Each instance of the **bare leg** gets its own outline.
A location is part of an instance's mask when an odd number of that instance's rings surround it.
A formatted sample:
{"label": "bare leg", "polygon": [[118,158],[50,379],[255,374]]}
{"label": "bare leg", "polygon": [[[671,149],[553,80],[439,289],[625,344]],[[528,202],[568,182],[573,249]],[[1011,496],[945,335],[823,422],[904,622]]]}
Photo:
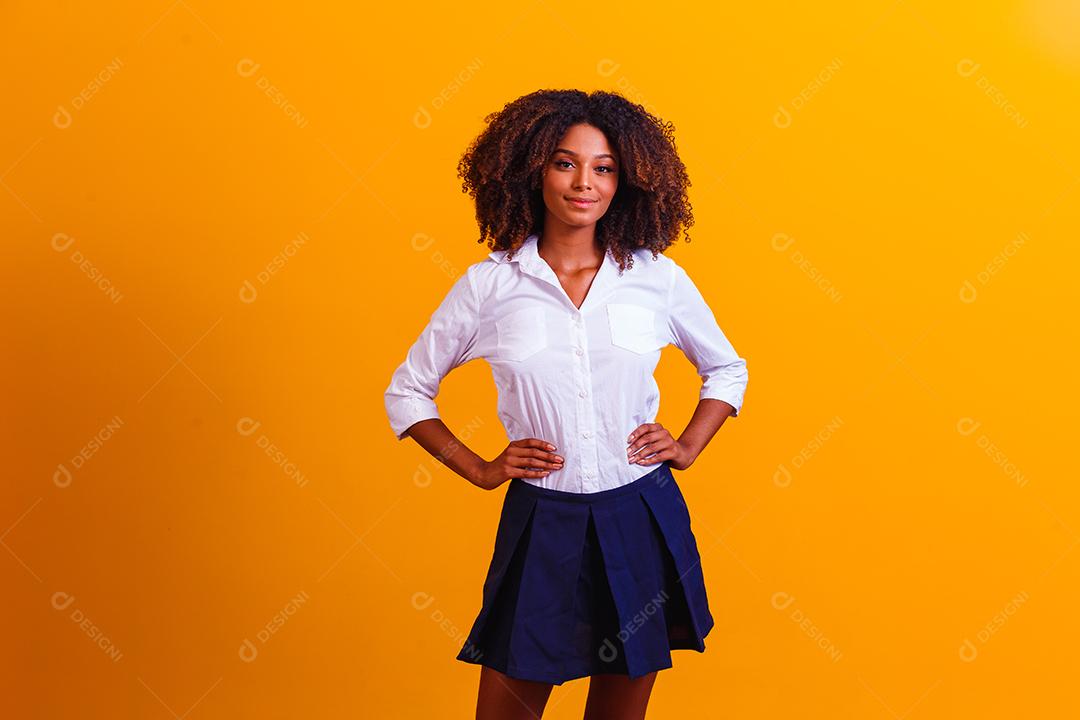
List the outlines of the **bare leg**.
{"label": "bare leg", "polygon": [[655,671],[644,676],[631,680],[627,676],[614,674],[603,674],[591,676],[585,711],[584,720],[603,720],[614,718],[621,720],[643,720],[657,672]]}
{"label": "bare leg", "polygon": [[481,666],[480,679],[476,715],[476,720],[533,720],[541,718],[552,688],[552,684],[515,679],[486,666]]}

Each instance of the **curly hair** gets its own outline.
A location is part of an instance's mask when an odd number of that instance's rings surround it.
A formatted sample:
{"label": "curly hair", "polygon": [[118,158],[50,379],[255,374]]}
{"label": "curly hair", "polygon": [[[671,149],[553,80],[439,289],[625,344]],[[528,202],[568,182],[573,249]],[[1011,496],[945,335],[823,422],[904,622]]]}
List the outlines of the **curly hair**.
{"label": "curly hair", "polygon": [[606,213],[596,222],[597,243],[615,256],[621,272],[633,264],[633,252],[641,247],[651,250],[653,258],[676,241],[681,231],[689,243],[688,229],[694,222],[687,191],[690,184],[686,169],[676,150],[673,124],[662,120],[617,93],[603,91],[539,90],[507,103],[503,109],[485,116],[486,127],[472,142],[457,165],[464,191],[474,198],[480,234],[479,243],[487,242],[491,250],[507,250],[510,257],[530,234],[541,234],[546,211],[542,193],[542,172],[564,134],[571,126],[585,122],[601,130],[619,155],[619,184]]}

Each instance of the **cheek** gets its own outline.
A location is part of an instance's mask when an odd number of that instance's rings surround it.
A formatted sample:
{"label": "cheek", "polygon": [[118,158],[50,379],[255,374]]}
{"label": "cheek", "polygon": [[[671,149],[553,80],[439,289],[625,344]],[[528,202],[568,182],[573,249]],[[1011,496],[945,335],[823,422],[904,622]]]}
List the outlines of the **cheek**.
{"label": "cheek", "polygon": [[610,178],[605,178],[606,182],[604,184],[604,192],[609,200],[614,197],[618,187],[619,181],[617,176],[613,176]]}
{"label": "cheek", "polygon": [[604,209],[606,209],[614,198],[616,194],[618,185],[617,180],[613,180],[603,188],[604,197]]}
{"label": "cheek", "polygon": [[549,208],[556,208],[562,195],[561,191],[557,188],[550,185],[545,185],[543,193],[544,204]]}
{"label": "cheek", "polygon": [[552,201],[562,196],[563,190],[557,176],[550,175],[544,180],[543,193],[547,200]]}

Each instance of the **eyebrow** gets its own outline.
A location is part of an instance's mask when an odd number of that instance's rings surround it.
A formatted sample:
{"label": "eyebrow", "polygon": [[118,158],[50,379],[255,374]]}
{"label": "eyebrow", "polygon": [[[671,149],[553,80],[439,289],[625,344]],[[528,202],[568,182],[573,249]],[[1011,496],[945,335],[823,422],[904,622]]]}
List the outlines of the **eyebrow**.
{"label": "eyebrow", "polygon": [[[557,148],[554,152],[556,153],[561,152],[577,158],[577,153],[563,148]],[[598,154],[593,156],[595,160],[596,159],[605,158],[609,158],[614,161],[616,159],[613,155],[609,154]]]}

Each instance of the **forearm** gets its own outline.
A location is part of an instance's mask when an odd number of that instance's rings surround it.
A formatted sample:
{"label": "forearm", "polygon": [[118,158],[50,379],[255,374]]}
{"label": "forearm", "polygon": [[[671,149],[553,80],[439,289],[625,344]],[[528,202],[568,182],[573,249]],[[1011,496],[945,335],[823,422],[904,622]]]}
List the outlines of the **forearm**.
{"label": "forearm", "polygon": [[688,455],[688,461],[687,466],[697,458],[733,411],[734,407],[725,401],[709,398],[705,398],[700,400],[687,426],[678,439],[678,443]]}
{"label": "forearm", "polygon": [[462,443],[439,418],[431,418],[417,422],[409,427],[406,433],[437,460],[471,483],[479,486],[480,472],[486,461]]}

